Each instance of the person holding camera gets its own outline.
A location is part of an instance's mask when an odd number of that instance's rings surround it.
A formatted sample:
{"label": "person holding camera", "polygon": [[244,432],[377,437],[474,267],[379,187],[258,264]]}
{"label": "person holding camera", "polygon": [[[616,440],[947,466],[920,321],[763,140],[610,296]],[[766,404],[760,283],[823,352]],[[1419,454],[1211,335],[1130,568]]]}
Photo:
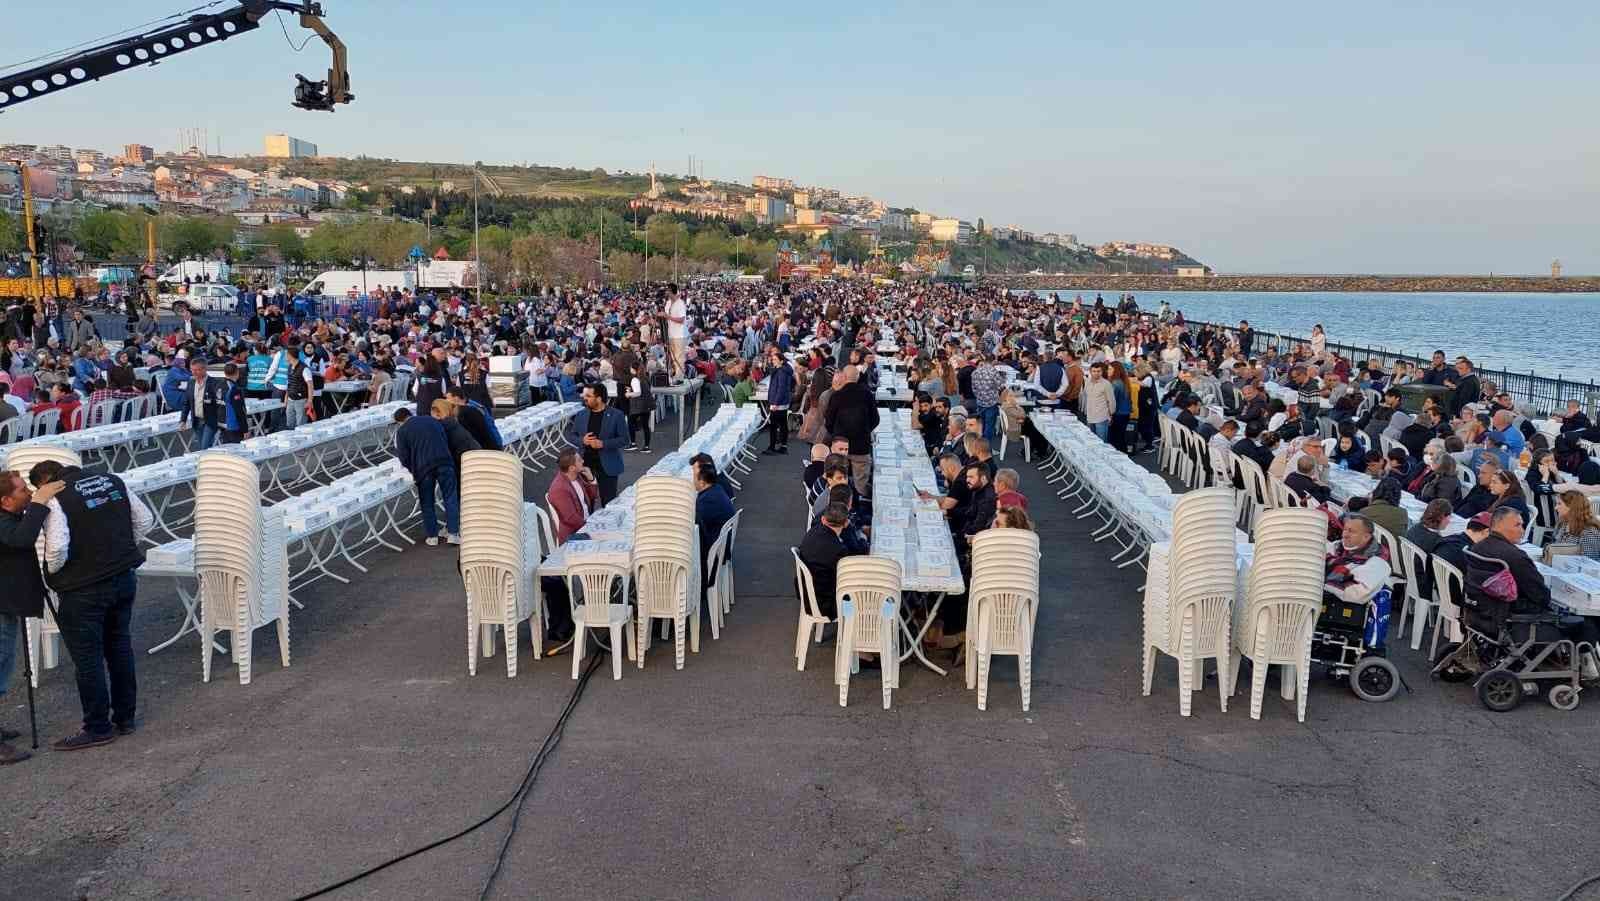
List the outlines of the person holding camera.
{"label": "person holding camera", "polygon": [[[0,471],[0,580],[9,588],[0,595],[0,697],[7,693],[19,646],[18,635],[25,617],[42,617],[45,589],[34,545],[44,526],[49,509],[46,505],[64,487],[62,482],[50,482],[31,492],[23,477],[13,471]],[[20,737],[20,732],[0,727],[0,766],[21,762],[32,756],[27,752],[8,743]]]}

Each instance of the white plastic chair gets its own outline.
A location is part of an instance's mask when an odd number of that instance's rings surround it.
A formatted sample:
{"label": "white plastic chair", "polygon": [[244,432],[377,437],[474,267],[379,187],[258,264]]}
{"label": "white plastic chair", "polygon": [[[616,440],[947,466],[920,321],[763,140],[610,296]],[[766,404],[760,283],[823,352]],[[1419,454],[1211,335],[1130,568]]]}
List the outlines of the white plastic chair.
{"label": "white plastic chair", "polygon": [[1447,623],[1449,631],[1444,637],[1451,642],[1459,642],[1464,640],[1465,633],[1461,623],[1460,608],[1454,598],[1465,598],[1464,575],[1460,569],[1441,557],[1433,555],[1432,562],[1434,569],[1434,599],[1437,615],[1435,619],[1428,658],[1430,662],[1436,659],[1442,631]]}
{"label": "white plastic chair", "polygon": [[201,454],[195,485],[194,561],[199,590],[202,680],[209,683],[216,631],[230,632],[231,654],[241,685],[249,685],[252,674],[253,632],[258,628],[276,623],[282,667],[290,666],[289,607],[288,539],[282,509],[262,510],[258,469],[253,462],[224,453]]}
{"label": "white plastic chair", "polygon": [[990,529],[979,533],[971,540],[975,570],[980,560],[989,562],[992,568],[1010,570],[1009,576],[975,574],[969,590],[969,634],[977,628],[976,648],[968,651],[969,659],[976,658],[976,683],[979,710],[986,710],[992,656],[998,654],[1017,656],[1022,707],[1024,712],[1030,710],[1033,633],[1037,620],[1039,598],[1038,563],[1038,535],[1031,531],[1011,529]]}
{"label": "white plastic chair", "polygon": [[[629,578],[628,570],[619,566],[601,563],[581,562],[568,565],[567,575],[573,620],[578,629],[573,644],[572,679],[579,677],[590,629],[604,628],[610,631],[613,678],[620,681],[622,669],[622,654],[626,652],[632,659],[635,635],[627,599]],[[611,598],[613,586],[621,585],[623,603],[612,603]]]}
{"label": "white plastic chair", "polygon": [[[1310,641],[1320,609],[1324,576],[1326,517],[1319,509],[1284,509],[1265,512],[1258,524],[1258,536],[1247,586],[1247,606],[1235,624],[1230,693],[1236,691],[1241,658],[1250,657],[1253,667],[1251,703],[1251,719],[1260,719],[1268,666],[1275,664],[1295,667],[1298,678],[1298,718],[1303,723],[1309,679]],[[1284,699],[1295,697],[1295,682],[1288,672],[1282,678]]]}
{"label": "white plastic chair", "polygon": [[837,621],[822,614],[818,605],[811,573],[799,556],[796,548],[791,546],[790,550],[794,561],[797,590],[800,596],[800,609],[795,644],[795,655],[797,662],[797,671],[804,671],[810,637],[814,629],[816,643],[821,645],[824,635],[824,626]]}
{"label": "white plastic chair", "polygon": [[505,630],[507,678],[516,676],[518,657],[517,625],[528,619],[535,660],[543,654],[543,598],[536,569],[542,556],[536,506],[531,508],[522,502],[522,464],[515,455],[502,451],[478,450],[463,455],[460,513],[461,538],[460,567],[467,598],[467,645],[469,674],[474,676],[482,642],[482,656],[492,656],[495,626]]}
{"label": "white plastic chair", "polygon": [[[1203,662],[1207,657],[1217,659],[1221,686],[1227,684],[1231,616],[1238,589],[1234,494],[1231,487],[1218,487],[1186,492],[1173,509],[1173,536],[1169,548],[1167,584],[1145,593],[1143,656],[1143,696],[1151,694],[1156,651],[1178,658],[1180,714],[1190,716],[1192,695],[1199,685]],[[1227,710],[1227,695],[1219,690],[1221,710]]]}
{"label": "white plastic chair", "polygon": [[881,670],[883,707],[890,710],[892,691],[899,687],[899,636],[898,607],[900,602],[901,570],[899,563],[892,559],[870,556],[855,556],[838,561],[836,596],[839,613],[839,627],[835,650],[835,681],[839,688],[839,705],[847,706],[850,676],[859,670],[858,652],[878,652]]}
{"label": "white plastic chair", "polygon": [[632,563],[632,578],[637,597],[636,651],[635,656],[638,668],[643,669],[651,638],[650,631],[651,619],[659,619],[672,623],[674,632],[674,668],[681,670],[684,666],[686,629],[692,652],[699,653],[700,625],[699,583],[697,577],[691,587],[691,575],[697,575],[697,569],[686,554],[655,552],[640,553],[636,548]]}
{"label": "white plastic chair", "polygon": [[1406,575],[1404,601],[1398,617],[1393,619],[1391,630],[1401,635],[1408,616],[1412,619],[1411,646],[1414,651],[1420,647],[1423,632],[1426,624],[1435,614],[1432,598],[1421,595],[1422,573],[1429,571],[1429,554],[1402,536],[1399,540],[1400,554],[1404,561]]}

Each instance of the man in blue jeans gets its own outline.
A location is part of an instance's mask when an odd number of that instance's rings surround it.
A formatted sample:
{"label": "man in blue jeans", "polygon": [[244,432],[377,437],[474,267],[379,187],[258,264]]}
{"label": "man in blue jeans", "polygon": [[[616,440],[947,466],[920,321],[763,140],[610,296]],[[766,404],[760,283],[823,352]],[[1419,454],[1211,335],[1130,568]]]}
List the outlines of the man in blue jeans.
{"label": "man in blue jeans", "polygon": [[440,533],[435,504],[435,490],[442,494],[446,515],[446,527],[442,537],[450,544],[459,545],[459,501],[456,469],[444,425],[432,416],[414,416],[408,407],[396,411],[394,419],[401,425],[396,434],[396,456],[412,476],[417,489],[427,546],[439,546]]}
{"label": "man in blue jeans", "polygon": [[190,363],[191,380],[186,390],[180,413],[180,429],[194,427],[199,435],[194,449],[204,450],[216,444],[224,424],[230,383],[224,379],[209,377],[205,360],[197,356]]}
{"label": "man in blue jeans", "polygon": [[131,643],[131,613],[137,590],[136,570],[145,560],[138,542],[155,524],[150,510],[113,474],[89,473],[48,460],[34,465],[28,479],[36,487],[59,480],[64,485],[49,503],[44,528],[45,580],[60,600],[55,619],[74,666],[83,714],[82,731],[52,744],[56,751],[70,751],[100,746],[134,732],[137,697],[135,658]]}
{"label": "man in blue jeans", "polygon": [[984,438],[992,443],[997,441],[1000,394],[1006,383],[1006,375],[996,367],[993,354],[984,353],[972,375],[972,390],[978,415],[982,423],[982,433]]}

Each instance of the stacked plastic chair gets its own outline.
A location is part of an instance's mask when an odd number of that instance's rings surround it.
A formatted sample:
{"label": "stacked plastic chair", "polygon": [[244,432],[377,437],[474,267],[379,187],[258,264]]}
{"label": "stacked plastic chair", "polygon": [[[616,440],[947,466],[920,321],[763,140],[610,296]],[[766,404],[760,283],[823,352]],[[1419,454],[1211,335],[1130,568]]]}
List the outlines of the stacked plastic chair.
{"label": "stacked plastic chair", "polygon": [[232,655],[242,685],[251,682],[253,630],[276,622],[282,666],[290,666],[287,536],[282,510],[262,509],[257,466],[231,454],[218,452],[202,454],[198,467],[195,491],[194,561],[200,596],[203,681],[209,682],[215,632],[230,631]]}
{"label": "stacked plastic chair", "polygon": [[504,451],[479,450],[466,453],[462,459],[462,484],[460,504],[461,544],[460,567],[467,597],[467,649],[469,674],[474,675],[482,641],[484,656],[492,656],[495,628],[504,629],[507,678],[516,677],[518,661],[517,632],[519,623],[528,619],[535,660],[541,656],[543,640],[543,608],[540,584],[535,572],[541,558],[541,542],[537,508],[522,501],[523,470],[520,459]]}
{"label": "stacked plastic chair", "polygon": [[[61,653],[59,629],[51,612],[51,604],[57,603],[52,592],[50,604],[46,604],[41,618],[27,618],[24,628],[32,671],[32,684],[37,688],[41,669],[52,669],[59,665]],[[82,461],[77,453],[68,449],[49,445],[24,444],[10,447],[4,453],[4,468],[14,471],[26,479],[33,466],[48,459],[66,466],[80,466]],[[42,532],[36,543],[36,553],[42,567],[44,559],[44,538]]]}
{"label": "stacked plastic chair", "polygon": [[[699,652],[701,579],[697,529],[695,525],[695,490],[688,480],[671,476],[645,476],[635,484],[634,531],[631,576],[637,594],[636,659],[642,670],[650,642],[650,625],[655,618],[673,624],[675,668],[682,670],[685,659],[685,637],[689,638],[692,652]],[[720,602],[712,604],[711,614],[714,637],[720,633]]]}
{"label": "stacked plastic chair", "polygon": [[883,707],[890,710],[892,690],[898,689],[900,656],[898,610],[901,598],[901,568],[898,562],[889,558],[873,556],[855,556],[839,560],[836,571],[836,597],[839,627],[835,647],[835,680],[839,690],[839,705],[847,706],[849,682],[852,674],[859,671],[859,653],[878,653],[881,668]]}
{"label": "stacked plastic chair", "polygon": [[[1219,687],[1228,685],[1230,625],[1238,588],[1235,494],[1230,486],[1225,486],[1187,492],[1174,506],[1165,597],[1157,584],[1145,597],[1143,653],[1143,695],[1151,694],[1156,651],[1178,658],[1180,715],[1191,716],[1192,695],[1203,682],[1203,660],[1215,657],[1219,670]],[[1221,710],[1227,710],[1227,694],[1219,688]]]}
{"label": "stacked plastic chair", "polygon": [[972,575],[968,590],[969,611],[967,629],[969,640],[965,672],[968,689],[977,688],[979,710],[986,710],[991,660],[994,654],[1017,656],[1022,707],[1025,713],[1030,709],[1033,635],[1038,613],[1040,558],[1038,534],[1028,530],[990,528],[972,539]]}
{"label": "stacked plastic chair", "polygon": [[1294,698],[1298,682],[1298,720],[1304,722],[1312,635],[1321,607],[1325,570],[1327,517],[1321,510],[1294,507],[1267,511],[1258,518],[1253,558],[1247,582],[1247,603],[1243,615],[1236,617],[1229,692],[1236,690],[1240,660],[1247,656],[1253,663],[1251,718],[1260,719],[1268,666],[1276,664],[1297,668],[1296,679],[1286,672],[1281,679],[1284,700]]}

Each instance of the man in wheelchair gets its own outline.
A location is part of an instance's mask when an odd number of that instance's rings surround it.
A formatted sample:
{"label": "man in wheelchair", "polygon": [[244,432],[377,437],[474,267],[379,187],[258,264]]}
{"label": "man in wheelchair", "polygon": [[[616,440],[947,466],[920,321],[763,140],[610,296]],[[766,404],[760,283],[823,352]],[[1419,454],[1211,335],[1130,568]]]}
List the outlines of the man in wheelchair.
{"label": "man in wheelchair", "polygon": [[1551,608],[1549,588],[1530,557],[1518,546],[1526,532],[1523,517],[1517,509],[1503,507],[1474,517],[1474,524],[1488,520],[1489,533],[1465,552],[1463,618],[1467,631],[1465,642],[1443,648],[1433,671],[1447,681],[1463,681],[1483,673],[1479,686],[1480,700],[1491,709],[1507,711],[1519,703],[1524,691],[1549,690],[1551,703],[1561,709],[1576,707],[1581,660],[1583,680],[1600,676],[1594,665],[1591,645],[1585,641],[1589,627],[1582,617],[1565,615]]}
{"label": "man in wheelchair", "polygon": [[1386,638],[1390,598],[1386,586],[1393,570],[1388,550],[1377,537],[1371,521],[1361,514],[1350,514],[1344,518],[1340,540],[1331,543],[1327,554],[1323,609],[1317,625],[1318,632],[1345,633],[1359,639],[1369,653],[1383,655]]}

